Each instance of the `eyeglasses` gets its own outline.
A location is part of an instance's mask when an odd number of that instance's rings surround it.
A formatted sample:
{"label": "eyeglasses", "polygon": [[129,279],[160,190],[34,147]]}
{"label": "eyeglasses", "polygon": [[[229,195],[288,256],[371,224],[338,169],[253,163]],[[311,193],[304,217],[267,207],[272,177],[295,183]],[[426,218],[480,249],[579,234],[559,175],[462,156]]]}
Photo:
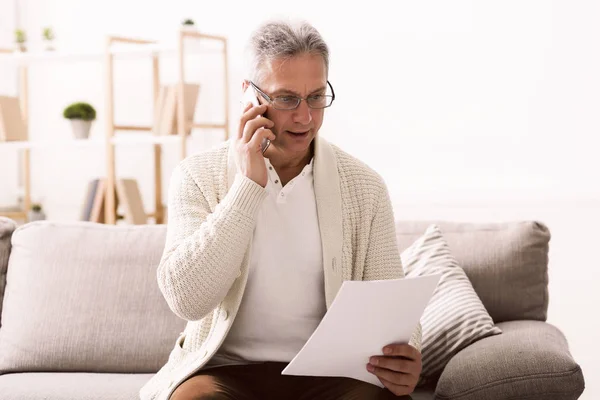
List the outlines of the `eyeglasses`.
{"label": "eyeglasses", "polygon": [[250,83],[255,90],[276,109],[283,110],[292,110],[297,108],[300,104],[302,100],[306,101],[308,106],[313,109],[322,109],[331,106],[335,98],[335,94],[332,86],[328,80],[327,83],[331,91],[331,95],[317,94],[310,95],[305,98],[292,95],[286,95],[271,97],[258,88],[251,80]]}

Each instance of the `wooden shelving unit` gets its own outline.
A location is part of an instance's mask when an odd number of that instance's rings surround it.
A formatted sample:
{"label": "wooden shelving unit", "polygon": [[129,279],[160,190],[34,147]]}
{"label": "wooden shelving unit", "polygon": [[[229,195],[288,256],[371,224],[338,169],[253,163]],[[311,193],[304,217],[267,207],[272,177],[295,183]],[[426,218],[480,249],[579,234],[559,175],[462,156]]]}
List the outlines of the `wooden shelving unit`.
{"label": "wooden shelving unit", "polygon": [[[224,129],[224,141],[229,138],[229,92],[227,46],[227,38],[183,29],[178,32],[178,39],[176,47],[165,47],[153,41],[134,38],[109,36],[103,53],[66,53],[62,52],[24,53],[17,53],[10,49],[0,49],[0,61],[9,60],[16,63],[19,73],[19,97],[26,124],[28,119],[28,65],[33,63],[78,61],[85,60],[102,62],[105,68],[105,114],[106,124],[104,140],[36,141],[0,142],[0,146],[9,146],[22,153],[24,202],[22,210],[0,213],[2,215],[17,219],[26,219],[31,206],[31,148],[63,148],[68,145],[83,146],[103,146],[106,150],[106,180],[107,186],[104,211],[104,223],[115,224],[117,220],[116,181],[118,176],[115,155],[115,147],[119,145],[147,143],[153,145],[154,156],[153,160],[155,196],[155,212],[147,217],[153,217],[156,223],[164,223],[165,210],[162,201],[162,144],[179,142],[179,159],[187,157],[187,141],[185,117],[185,99],[183,88],[185,84],[185,56],[191,52],[186,48],[186,39],[217,41],[222,43],[222,48],[218,51],[223,55],[224,75],[224,109],[225,121],[221,123],[192,123],[192,128],[201,129]],[[177,56],[177,82],[179,86],[177,116],[177,135],[157,136],[152,134],[152,126],[139,126],[117,125],[114,120],[114,60],[147,58],[152,64],[152,83],[154,99],[153,104],[155,111],[160,87],[160,60],[162,56]],[[139,132],[139,138],[120,138],[117,131]],[[128,49],[116,49],[115,44],[127,44]]]}
{"label": "wooden shelving unit", "polygon": [[[28,213],[31,208],[31,148],[24,147],[20,149],[21,153],[20,161],[22,165],[22,169],[23,189],[24,193],[23,200],[23,208],[14,211],[0,212],[0,215],[15,219],[21,219],[26,220]],[[27,65],[18,64],[19,82],[19,97],[21,110],[25,125],[28,125],[28,70]],[[0,49],[0,56],[5,57],[15,53],[13,49]]]}

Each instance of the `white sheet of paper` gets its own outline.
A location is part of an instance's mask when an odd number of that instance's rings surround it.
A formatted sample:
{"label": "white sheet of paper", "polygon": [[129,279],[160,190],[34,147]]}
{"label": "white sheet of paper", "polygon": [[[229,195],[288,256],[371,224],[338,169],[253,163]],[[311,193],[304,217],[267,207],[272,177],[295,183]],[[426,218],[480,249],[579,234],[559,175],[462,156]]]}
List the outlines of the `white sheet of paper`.
{"label": "white sheet of paper", "polygon": [[383,387],[377,377],[367,371],[366,366],[371,356],[382,355],[383,346],[394,343],[408,343],[423,313],[433,294],[441,275],[436,274],[421,277],[376,281],[345,281],[321,322],[300,351],[281,373],[285,375],[298,375],[348,377],[371,383]]}

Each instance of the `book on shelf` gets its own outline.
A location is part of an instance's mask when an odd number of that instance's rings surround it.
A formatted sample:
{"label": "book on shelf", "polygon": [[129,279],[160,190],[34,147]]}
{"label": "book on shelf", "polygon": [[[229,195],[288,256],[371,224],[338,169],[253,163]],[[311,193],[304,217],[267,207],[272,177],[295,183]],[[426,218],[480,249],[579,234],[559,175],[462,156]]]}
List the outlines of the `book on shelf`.
{"label": "book on shelf", "polygon": [[99,180],[95,179],[88,183],[88,184],[83,206],[81,210],[81,214],[80,219],[83,221],[89,221],[90,219],[96,193],[97,187]]}
{"label": "book on shelf", "polygon": [[28,136],[27,128],[20,105],[18,97],[0,96],[0,141],[26,141]]}
{"label": "book on shelf", "polygon": [[169,85],[164,87],[163,100],[159,108],[156,109],[154,132],[155,135],[167,135],[171,134],[173,124],[176,119],[177,105],[177,94],[176,85]]}
{"label": "book on shelf", "polygon": [[[141,194],[136,179],[117,179],[115,183],[115,207],[120,207],[124,214],[124,219],[127,223],[134,224],[147,224],[148,217],[144,209]],[[81,213],[81,220],[85,221],[101,223],[105,223],[105,203],[107,187],[105,177],[98,179],[94,179],[88,183],[85,199]]]}
{"label": "book on shelf", "polygon": [[[179,103],[178,98],[179,84],[173,84],[171,85],[161,86],[155,108],[153,120],[153,133],[156,135],[176,135],[178,131],[177,119]],[[190,84],[184,84],[184,99],[185,107],[184,111],[186,128],[185,132],[187,136],[191,133],[198,96],[200,88],[199,84]]]}
{"label": "book on shelf", "polygon": [[167,98],[169,91],[169,86],[160,86],[158,97],[155,102],[153,112],[153,117],[152,130],[155,135],[159,134],[160,128],[160,123]]}
{"label": "book on shelf", "polygon": [[92,208],[89,220],[93,222],[104,223],[105,221],[105,209],[106,183],[106,179],[99,179],[96,187],[96,191]]}
{"label": "book on shelf", "polygon": [[104,208],[106,189],[106,180],[102,178],[103,179],[94,179],[88,183],[84,204],[81,213],[81,220],[101,223],[104,222]]}
{"label": "book on shelf", "polygon": [[142,198],[136,179],[117,179],[116,184],[116,190],[118,202],[123,208],[125,221],[131,224],[147,224],[148,217],[144,209]]}

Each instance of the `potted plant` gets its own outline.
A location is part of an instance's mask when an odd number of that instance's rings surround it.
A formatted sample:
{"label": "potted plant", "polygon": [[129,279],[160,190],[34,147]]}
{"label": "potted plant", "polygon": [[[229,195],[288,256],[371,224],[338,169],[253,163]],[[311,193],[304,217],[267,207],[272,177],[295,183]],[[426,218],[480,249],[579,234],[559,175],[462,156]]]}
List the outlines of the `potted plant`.
{"label": "potted plant", "polygon": [[71,121],[73,132],[77,139],[88,139],[92,123],[96,117],[96,111],[90,104],[83,102],[76,102],[64,109],[63,116]]}
{"label": "potted plant", "polygon": [[182,23],[183,29],[188,30],[195,30],[195,24],[194,20],[190,19],[185,19]]}
{"label": "potted plant", "polygon": [[15,41],[17,46],[17,50],[22,52],[26,51],[26,40],[27,40],[25,31],[21,29],[16,29],[15,32]]}
{"label": "potted plant", "polygon": [[29,210],[28,217],[29,222],[41,220],[45,220],[46,216],[42,209],[42,208],[41,204],[37,203],[33,203],[31,207],[31,210]]}
{"label": "potted plant", "polygon": [[43,38],[46,43],[46,50],[50,51],[54,50],[53,41],[55,37],[53,30],[51,27],[47,27],[43,29],[43,33],[42,34]]}

